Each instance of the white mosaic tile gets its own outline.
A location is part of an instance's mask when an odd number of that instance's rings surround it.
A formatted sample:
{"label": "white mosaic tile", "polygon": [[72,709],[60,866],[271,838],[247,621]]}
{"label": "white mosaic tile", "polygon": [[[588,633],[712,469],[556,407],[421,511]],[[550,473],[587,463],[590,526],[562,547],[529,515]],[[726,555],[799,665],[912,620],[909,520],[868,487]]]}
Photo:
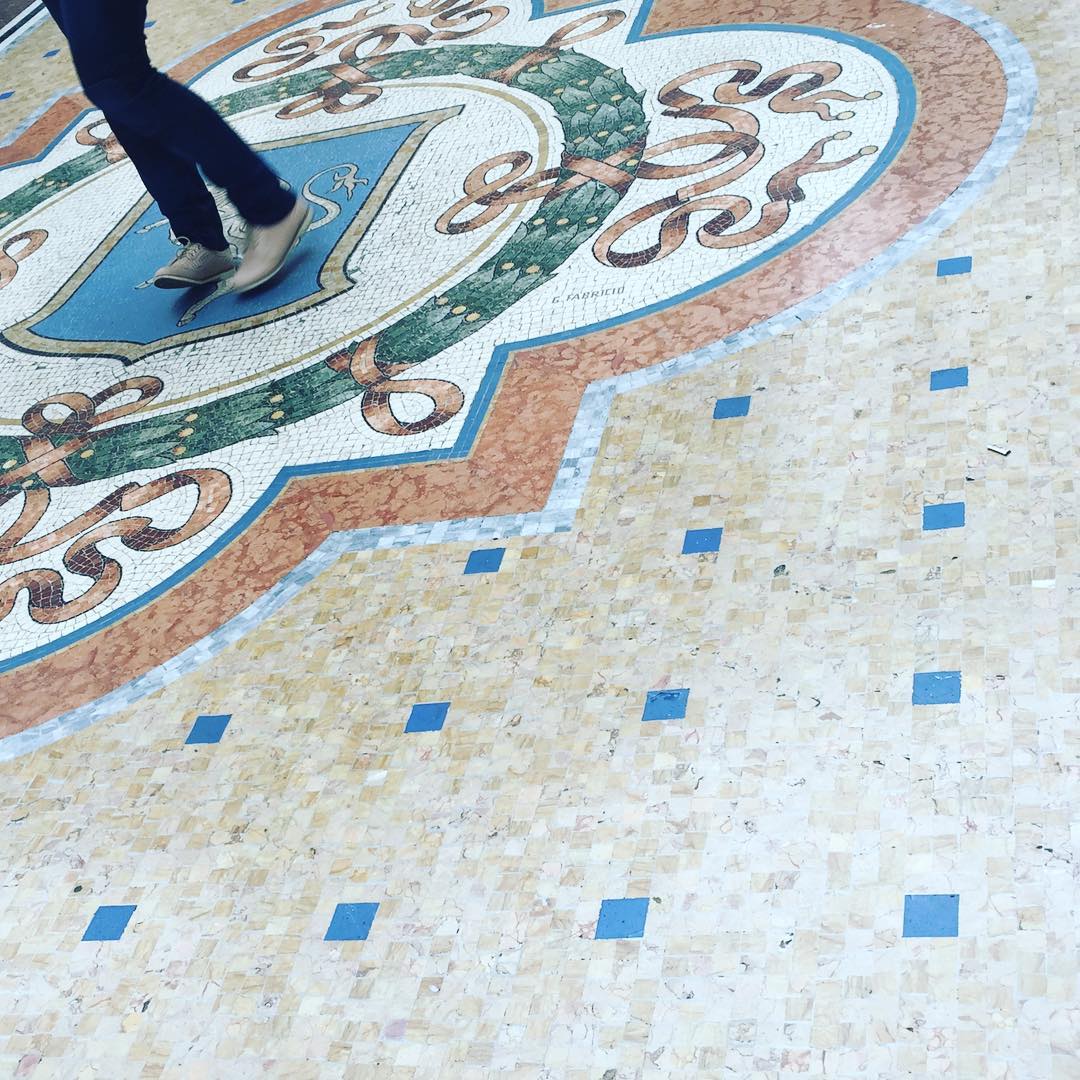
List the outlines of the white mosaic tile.
{"label": "white mosaic tile", "polygon": [[[34,179],[55,172],[56,193],[35,208],[0,220],[4,235],[31,233],[43,246],[18,260],[17,274],[0,296],[0,374],[7,413],[0,430],[14,493],[34,471],[21,470],[22,412],[57,394],[97,394],[127,378],[159,379],[144,405],[111,427],[167,423],[153,444],[218,478],[228,504],[193,535],[154,553],[108,546],[123,573],[119,584],[86,611],[59,621],[39,622],[22,594],[0,626],[3,660],[63,641],[140,601],[193,566],[261,507],[280,469],[464,453],[486,406],[485,383],[498,378],[498,345],[545,339],[661,305],[742,271],[817,226],[880,171],[901,140],[914,103],[903,72],[883,51],[814,31],[737,29],[636,41],[633,4],[610,8],[626,18],[594,37],[595,22],[571,31],[582,59],[570,86],[502,84],[481,73],[498,70],[484,46],[538,46],[579,17],[535,18],[519,3],[503,19],[459,45],[397,41],[386,56],[415,55],[363,110],[277,119],[281,102],[298,97],[296,85],[278,101],[225,104],[230,95],[281,85],[341,56],[372,25],[407,13],[387,5],[365,16],[357,4],[335,9],[336,30],[307,65],[266,56],[268,48],[296,32],[284,30],[257,40],[194,81],[195,90],[227,109],[241,134],[266,150],[318,206],[314,230],[304,243],[314,259],[343,257],[345,277],[305,284],[318,266],[303,267],[247,309],[231,295],[167,300],[140,286],[168,252],[164,228],[150,210],[133,212],[141,191],[130,165],[120,160],[72,182],[95,118],[82,116],[41,161],[0,170],[0,199],[12,208]],[[417,378],[436,381],[454,404],[436,426],[390,434],[372,428],[355,395],[335,406],[332,394],[308,419],[289,420],[297,390],[286,389],[280,410],[259,401],[268,438],[245,435],[234,416],[200,428],[212,403],[317,369],[337,350],[431,311],[440,299],[479,329],[449,337],[415,368]],[[611,187],[597,183],[597,214],[582,210],[573,244],[535,215],[537,202],[511,201],[490,223],[456,232],[479,209],[476,201],[447,218],[472,170],[474,185],[506,177],[512,154],[518,180],[557,167],[562,151],[576,147],[618,179],[621,165],[639,176],[614,203]],[[81,516],[124,483],[144,484],[176,473],[176,466],[143,467],[104,425],[92,431],[98,464],[82,466],[87,482],[52,489],[39,531],[66,529],[67,541],[11,566],[11,573],[50,569],[60,576],[69,602],[87,587],[62,561]],[[670,114],[674,80],[694,92],[693,72],[724,57],[757,57],[743,77],[743,90],[782,68],[816,72],[823,89],[737,94],[720,122]],[[681,242],[649,259],[667,198],[690,183],[700,184],[708,213],[730,216],[718,234],[752,236],[727,248],[698,230],[709,218],[699,210]],[[502,271],[478,293],[475,275],[516,234],[539,263]],[[195,488],[189,486],[153,501],[154,526],[179,529],[193,509]],[[422,393],[393,393],[384,426],[417,423],[434,407]],[[635,138],[649,128],[645,168],[614,135],[617,120]],[[359,240],[346,231],[335,246],[322,241],[351,221],[362,198],[369,221]],[[10,527],[24,512],[21,491],[0,507],[0,529]],[[376,169],[404,139],[403,117],[431,128]],[[480,75],[446,74],[443,62],[450,51]],[[804,199],[779,198],[770,183],[799,183]],[[483,312],[450,303],[457,291],[483,300]],[[531,287],[530,273],[545,278],[539,287],[523,293],[506,274]],[[183,446],[188,429],[207,440],[202,448]],[[568,113],[555,91],[582,96]],[[641,252],[642,265],[616,265],[631,252]],[[63,405],[45,412],[52,425],[65,416]],[[567,243],[565,258],[542,254]],[[126,390],[107,404],[132,401]],[[79,268],[101,257],[88,276]],[[293,314],[273,320],[284,303]],[[396,168],[396,183],[379,184]]]}

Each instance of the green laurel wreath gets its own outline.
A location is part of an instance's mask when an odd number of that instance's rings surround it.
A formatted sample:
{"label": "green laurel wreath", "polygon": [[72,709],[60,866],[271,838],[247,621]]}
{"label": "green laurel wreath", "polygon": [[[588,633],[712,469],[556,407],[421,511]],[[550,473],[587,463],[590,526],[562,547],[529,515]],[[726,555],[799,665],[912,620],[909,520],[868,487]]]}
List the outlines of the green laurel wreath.
{"label": "green laurel wreath", "polygon": [[[617,187],[589,177],[571,188],[550,190],[537,211],[515,229],[509,240],[474,272],[438,297],[432,297],[379,334],[374,360],[381,367],[419,364],[472,334],[552,276],[568,257],[597,231],[636,176],[637,157],[626,157],[618,167],[628,179]],[[553,108],[562,128],[566,153],[603,162],[627,148],[644,146],[648,131],[640,93],[631,87],[622,73],[567,47],[545,60],[530,46],[450,45],[426,50],[411,50],[364,62],[364,74],[373,81],[456,75],[498,81],[539,97]],[[367,389],[346,370],[336,370],[320,360],[295,372],[200,405],[194,430],[189,407],[153,415],[95,432],[92,455],[72,454],[63,461],[76,484],[145,469],[177,464],[175,450],[183,430],[184,460],[267,435],[355,398]],[[104,149],[98,146],[34,179],[0,201],[0,227],[24,216],[59,190],[97,173],[109,165]],[[225,117],[317,91],[336,76],[326,67],[281,77],[219,98],[214,105]],[[0,461],[8,468],[26,463],[20,438],[0,436]],[[37,475],[16,485],[23,488],[47,487]],[[54,433],[50,438],[57,449],[76,436]],[[508,80],[494,78],[517,64],[520,69]],[[559,181],[574,176],[564,159]],[[0,485],[0,499],[8,491],[15,485]],[[537,60],[521,68],[520,62],[531,55]]]}

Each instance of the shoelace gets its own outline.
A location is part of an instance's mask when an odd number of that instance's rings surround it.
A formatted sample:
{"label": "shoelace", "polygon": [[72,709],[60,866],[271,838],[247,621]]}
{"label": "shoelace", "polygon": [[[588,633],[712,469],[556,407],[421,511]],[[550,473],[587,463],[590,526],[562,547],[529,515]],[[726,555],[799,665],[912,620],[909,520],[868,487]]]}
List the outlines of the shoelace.
{"label": "shoelace", "polygon": [[180,244],[181,249],[174,260],[178,263],[193,263],[198,261],[201,257],[201,253],[202,245],[181,239]]}

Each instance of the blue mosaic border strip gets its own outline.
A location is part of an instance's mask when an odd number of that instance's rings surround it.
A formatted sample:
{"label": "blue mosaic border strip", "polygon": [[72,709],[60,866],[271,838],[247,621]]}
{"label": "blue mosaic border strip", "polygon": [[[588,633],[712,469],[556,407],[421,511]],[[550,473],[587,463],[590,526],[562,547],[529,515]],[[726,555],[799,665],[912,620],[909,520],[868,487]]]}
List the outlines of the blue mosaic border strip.
{"label": "blue mosaic border strip", "polygon": [[642,370],[593,383],[584,394],[546,507],[535,513],[340,532],[333,535],[275,586],[232,620],[170,660],[91,703],[27,731],[0,740],[0,762],[31,752],[127,707],[209,660],[276,612],[314,578],[346,552],[369,549],[400,548],[424,543],[471,542],[571,530],[596,458],[614,397],[699,369],[801,324],[909,258],[916,250],[953,223],[997,178],[1022,142],[1030,124],[1037,96],[1037,78],[1027,52],[1010,30],[987,15],[955,0],[908,0],[967,25],[985,39],[1002,64],[1007,83],[1006,103],[999,131],[976,168],[928,218],[863,267],[814,296],[750,328],[702,348]]}
{"label": "blue mosaic border strip", "polygon": [[[0,660],[0,675],[88,638],[152,602],[210,561],[264,513],[291,478],[315,474],[463,457],[469,453],[510,356],[518,349],[577,339],[596,330],[621,325],[711,291],[735,277],[746,274],[799,243],[857,199],[882,175],[903,147],[915,120],[917,93],[909,72],[896,56],[875,43],[830,29],[786,24],[718,24],[651,35],[642,33],[654,0],[636,0],[637,10],[626,39],[627,46],[656,38],[742,30],[793,32],[844,42],[876,58],[894,78],[900,97],[897,121],[890,138],[867,173],[841,197],[782,242],[719,275],[668,298],[611,317],[550,334],[499,344],[493,352],[483,379],[453,446],[424,451],[409,451],[383,456],[283,466],[246,512],[210,544],[148,590],[51,641]],[[541,0],[533,0],[531,19],[545,19],[596,5],[600,0],[559,12],[545,12]],[[196,79],[226,63],[235,52],[220,58]],[[51,145],[67,137],[61,131]],[[48,151],[46,147],[35,160],[41,160]],[[635,0],[624,0],[629,9]],[[76,118],[67,130],[80,123]],[[339,4],[330,11],[349,5]]]}

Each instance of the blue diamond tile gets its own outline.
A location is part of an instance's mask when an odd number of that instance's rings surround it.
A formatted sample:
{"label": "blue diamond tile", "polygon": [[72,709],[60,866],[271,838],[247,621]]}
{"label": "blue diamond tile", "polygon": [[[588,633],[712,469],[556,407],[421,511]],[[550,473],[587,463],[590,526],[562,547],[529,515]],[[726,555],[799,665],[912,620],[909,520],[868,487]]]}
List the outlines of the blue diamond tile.
{"label": "blue diamond tile", "polygon": [[137,905],[104,905],[97,908],[83,936],[82,941],[113,941],[121,939],[133,914]]}
{"label": "blue diamond tile", "polygon": [[936,370],[930,373],[930,391],[936,391],[964,387],[968,386],[968,370],[966,366]]}
{"label": "blue diamond tile", "polygon": [[43,54],[43,58],[51,58],[59,55],[60,49],[54,49],[47,51]]}
{"label": "blue diamond tile", "polygon": [[959,896],[955,894],[905,895],[903,926],[903,937],[911,938],[958,937],[958,916]]}
{"label": "blue diamond tile", "polygon": [[231,713],[222,715],[202,715],[197,717],[186,740],[186,745],[197,744],[212,744],[219,743],[231,718]]}
{"label": "blue diamond tile", "polygon": [[156,20],[146,20],[143,26],[147,29],[151,28],[156,24]]}
{"label": "blue diamond tile", "polygon": [[324,939],[329,941],[367,940],[379,903],[339,903],[336,907]]}
{"label": "blue diamond tile", "polygon": [[494,573],[500,569],[505,553],[505,548],[475,549],[469,556],[463,573],[467,574]]}
{"label": "blue diamond tile", "polygon": [[449,702],[414,704],[405,728],[406,733],[438,731],[442,729],[446,719],[450,705]]}
{"label": "blue diamond tile", "polygon": [[963,527],[965,523],[965,504],[961,502],[930,505],[925,505],[923,511],[923,530],[930,531]]}
{"label": "blue diamond tile", "polygon": [[723,532],[722,528],[701,529],[687,530],[685,534],[682,550],[683,554],[710,553],[719,551]]}
{"label": "blue diamond tile", "polygon": [[673,690],[664,690],[648,691],[641,721],[680,719],[685,718],[689,693],[689,689],[677,689]]}
{"label": "blue diamond tile", "polygon": [[916,673],[913,679],[912,704],[917,705],[950,704],[958,703],[961,698],[961,671],[940,671]]}
{"label": "blue diamond tile", "polygon": [[937,265],[937,277],[945,277],[967,274],[971,272],[973,263],[971,256],[940,259]]}
{"label": "blue diamond tile", "polygon": [[602,902],[595,935],[596,940],[628,938],[643,938],[649,902],[649,898],[629,898],[627,899],[609,899]]}
{"label": "blue diamond tile", "polygon": [[713,418],[717,420],[742,417],[748,415],[751,400],[750,396],[744,396],[717,400],[714,407]]}
{"label": "blue diamond tile", "polygon": [[6,91],[0,92],[0,100],[5,100],[9,99],[14,96],[15,91],[13,90]]}

